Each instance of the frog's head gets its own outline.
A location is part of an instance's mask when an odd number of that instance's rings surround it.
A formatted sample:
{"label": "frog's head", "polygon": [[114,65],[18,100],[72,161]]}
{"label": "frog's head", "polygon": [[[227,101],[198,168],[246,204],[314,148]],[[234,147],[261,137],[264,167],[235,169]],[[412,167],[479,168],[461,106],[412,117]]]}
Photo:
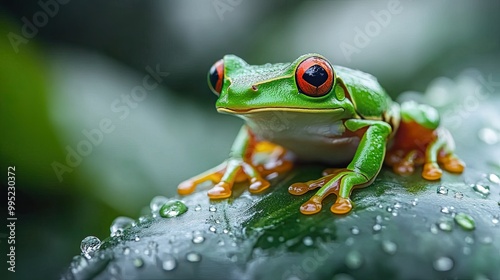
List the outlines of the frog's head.
{"label": "frog's head", "polygon": [[353,105],[343,96],[343,90],[336,89],[337,76],[330,62],[322,56],[317,54],[307,54],[301,56],[292,63],[267,64],[258,66],[250,65],[240,58],[233,55],[227,55],[212,66],[208,74],[208,80],[210,88],[218,97],[216,105],[217,111],[240,115],[246,115],[259,112],[270,111],[298,112],[309,113],[336,113],[343,115],[351,113]]}

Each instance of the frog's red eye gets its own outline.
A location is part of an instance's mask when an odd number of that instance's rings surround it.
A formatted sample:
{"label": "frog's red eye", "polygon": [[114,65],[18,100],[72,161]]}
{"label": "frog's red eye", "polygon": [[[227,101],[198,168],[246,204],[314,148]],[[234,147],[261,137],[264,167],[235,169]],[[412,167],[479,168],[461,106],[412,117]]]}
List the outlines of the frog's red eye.
{"label": "frog's red eye", "polygon": [[309,57],[303,61],[299,64],[296,70],[295,76],[297,85],[300,92],[312,97],[320,97],[325,95],[331,91],[333,85],[334,79],[334,72],[329,62],[322,58],[318,57]]}
{"label": "frog's red eye", "polygon": [[216,62],[210,69],[208,73],[208,83],[211,90],[218,96],[220,95],[222,88],[224,76],[224,69],[223,60],[221,59]]}

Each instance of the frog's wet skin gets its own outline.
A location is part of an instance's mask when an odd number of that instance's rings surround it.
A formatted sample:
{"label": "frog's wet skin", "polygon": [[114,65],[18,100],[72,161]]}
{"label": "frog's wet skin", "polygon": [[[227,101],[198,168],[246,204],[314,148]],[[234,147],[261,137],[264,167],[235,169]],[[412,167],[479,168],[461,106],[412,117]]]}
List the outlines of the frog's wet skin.
{"label": "frog's wet skin", "polygon": [[[392,101],[374,77],[365,73],[339,66],[332,66],[327,59],[317,54],[305,54],[291,63],[268,64],[259,66],[249,65],[239,57],[227,55],[212,66],[208,76],[210,89],[218,96],[216,106],[218,111],[239,116],[245,121],[232,147],[229,160],[216,167],[181,183],[178,187],[179,194],[185,195],[193,192],[197,185],[208,180],[217,184],[207,192],[210,198],[219,199],[231,196],[233,183],[249,180],[249,192],[260,193],[270,186],[265,177],[273,173],[282,173],[292,169],[293,163],[286,155],[289,150],[299,160],[324,162],[336,166],[340,163],[350,162],[346,168],[327,169],[321,178],[312,181],[295,183],[288,188],[292,195],[300,195],[314,189],[320,189],[299,210],[304,214],[313,214],[321,211],[323,199],[330,194],[336,194],[337,199],[330,209],[334,214],[347,214],[353,207],[350,197],[353,189],[369,186],[378,174],[384,162],[393,168],[394,172],[401,175],[413,174],[417,165],[423,165],[422,176],[428,180],[439,180],[442,174],[441,168],[454,173],[462,173],[466,165],[454,154],[454,143],[450,133],[439,125],[439,115],[433,107],[409,102],[400,105]],[[258,163],[255,155],[267,153],[266,162]]]}

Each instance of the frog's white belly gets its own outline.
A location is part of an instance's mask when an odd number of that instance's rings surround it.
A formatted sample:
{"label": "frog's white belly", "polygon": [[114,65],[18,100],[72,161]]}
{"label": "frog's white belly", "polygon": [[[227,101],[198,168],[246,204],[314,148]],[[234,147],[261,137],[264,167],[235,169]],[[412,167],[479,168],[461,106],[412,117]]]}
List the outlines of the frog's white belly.
{"label": "frog's white belly", "polygon": [[353,158],[360,141],[360,138],[349,133],[345,133],[346,129],[341,120],[337,119],[335,115],[329,114],[292,114],[285,112],[269,112],[265,114],[254,114],[241,116],[246,120],[248,125],[258,138],[269,141],[282,146],[289,150],[301,161],[312,161],[333,164],[349,163]]}

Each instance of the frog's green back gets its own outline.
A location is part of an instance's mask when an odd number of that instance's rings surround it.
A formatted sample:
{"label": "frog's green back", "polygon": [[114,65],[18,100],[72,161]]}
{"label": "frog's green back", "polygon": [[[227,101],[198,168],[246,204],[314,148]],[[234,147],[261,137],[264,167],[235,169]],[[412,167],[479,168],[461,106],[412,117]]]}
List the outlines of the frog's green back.
{"label": "frog's green back", "polygon": [[351,98],[358,114],[365,118],[379,118],[383,116],[383,114],[389,110],[392,103],[392,101],[375,77],[370,74],[336,65],[335,64],[334,68],[338,77],[342,79],[350,93]]}

